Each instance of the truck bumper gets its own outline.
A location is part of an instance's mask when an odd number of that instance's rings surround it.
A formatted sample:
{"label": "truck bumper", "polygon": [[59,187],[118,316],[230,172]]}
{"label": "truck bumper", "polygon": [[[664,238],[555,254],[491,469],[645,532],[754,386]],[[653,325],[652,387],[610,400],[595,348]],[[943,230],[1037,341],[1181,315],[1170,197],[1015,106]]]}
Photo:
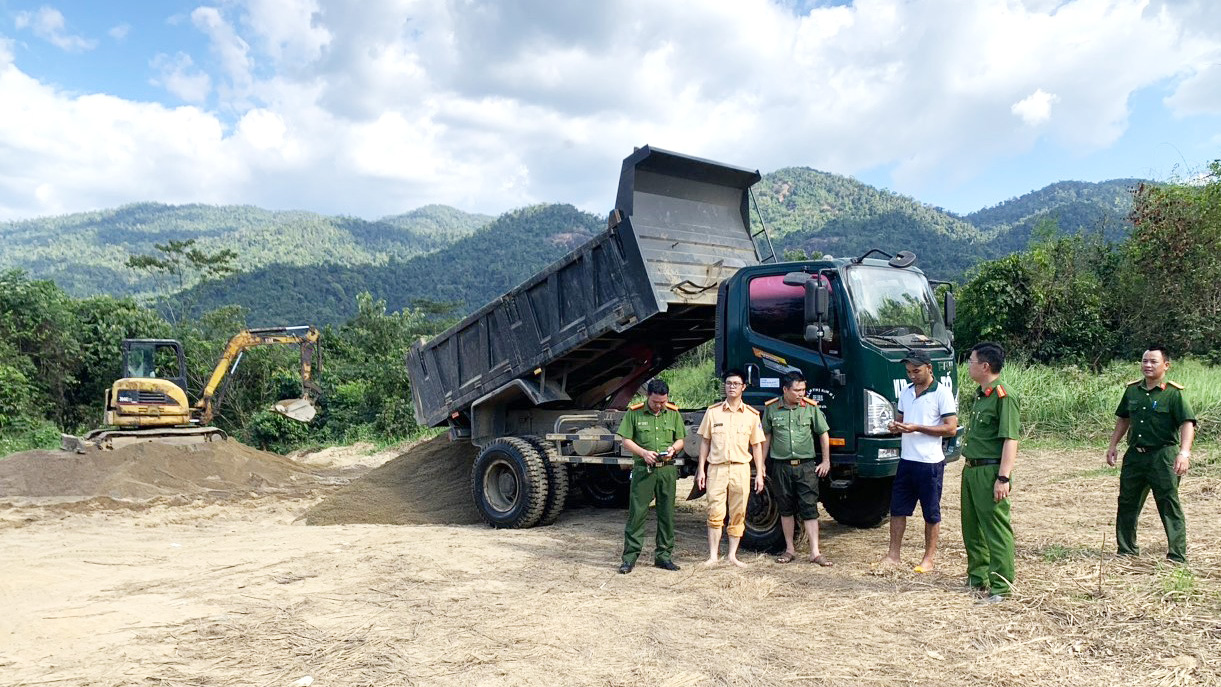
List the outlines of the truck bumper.
{"label": "truck bumper", "polygon": [[900,458],[900,440],[896,437],[857,437],[857,451],[853,454],[832,454],[834,480],[859,478],[868,479],[894,477]]}

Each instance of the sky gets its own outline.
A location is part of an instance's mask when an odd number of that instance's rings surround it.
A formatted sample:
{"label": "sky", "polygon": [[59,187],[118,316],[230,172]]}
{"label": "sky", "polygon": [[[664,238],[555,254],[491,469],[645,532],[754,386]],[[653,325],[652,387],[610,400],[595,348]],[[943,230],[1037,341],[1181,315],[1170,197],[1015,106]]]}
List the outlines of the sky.
{"label": "sky", "polygon": [[537,203],[568,203],[602,215],[612,208],[622,159],[644,144],[762,171],[801,166],[842,174],[963,215],[1066,179],[1191,178],[1221,155],[1221,2],[1210,0],[332,0],[50,0],[0,0],[0,221],[109,208],[136,202],[245,204],[375,219],[435,203],[490,215]]}

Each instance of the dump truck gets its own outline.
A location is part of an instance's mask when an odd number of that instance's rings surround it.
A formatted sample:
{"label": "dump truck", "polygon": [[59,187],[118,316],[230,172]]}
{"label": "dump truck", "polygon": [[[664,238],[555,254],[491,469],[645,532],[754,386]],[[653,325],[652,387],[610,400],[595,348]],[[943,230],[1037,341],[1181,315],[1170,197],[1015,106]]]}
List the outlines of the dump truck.
{"label": "dump truck", "polygon": [[[902,359],[913,349],[929,353],[939,381],[957,388],[951,331],[955,303],[949,290],[940,304],[911,252],[873,250],[859,257],[779,262],[762,221],[753,229],[749,209],[759,172],[646,146],[624,159],[616,200],[606,230],[437,336],[415,342],[405,357],[416,415],[422,425],[448,427],[450,440],[470,442],[480,449],[470,475],[472,496],[482,518],[495,527],[522,528],[555,522],[573,488],[597,505],[625,505],[632,459],[614,433],[629,403],[643,384],[693,349],[712,340],[717,373],[736,368],[747,374],[746,402],[759,407],[780,393],[780,375],[796,369],[806,375],[809,395],[822,406],[830,426],[833,466],[820,491],[826,510],[837,521],[859,527],[877,526],[887,514],[891,484],[898,464],[900,438],[888,430],[898,396],[907,383]],[[744,545],[767,550],[783,544],[778,514],[767,491],[750,496]],[[689,434],[677,463],[682,475],[693,474],[700,445],[695,430],[704,408],[682,410]],[[958,436],[945,441],[951,459],[958,456]]]}

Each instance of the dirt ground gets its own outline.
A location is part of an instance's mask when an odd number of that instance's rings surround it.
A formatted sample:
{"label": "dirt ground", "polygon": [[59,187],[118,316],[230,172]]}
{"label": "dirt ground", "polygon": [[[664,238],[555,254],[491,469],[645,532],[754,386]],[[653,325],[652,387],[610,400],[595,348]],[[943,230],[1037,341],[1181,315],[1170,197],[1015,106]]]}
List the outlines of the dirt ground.
{"label": "dirt ground", "polygon": [[1023,450],[1015,478],[1014,509],[1019,576],[1015,598],[998,606],[978,606],[962,587],[964,562],[957,510],[959,463],[947,469],[940,573],[917,575],[919,522],[909,529],[903,570],[879,570],[873,564],[884,554],[886,530],[851,530],[823,520],[823,550],[836,564],[830,569],[748,553],[748,568],[703,567],[703,501],[680,504],[676,574],[641,565],[630,575],[616,575],[625,512],[579,508],[565,512],[555,526],[516,531],[494,530],[473,521],[467,488],[469,456],[434,443],[378,454],[357,448],[281,458],[249,449],[92,457],[20,454],[0,462],[0,685],[315,685],[1088,685],[1220,685],[1221,664],[1221,479],[1210,474],[1189,476],[1181,491],[1189,520],[1190,568],[1164,565],[1165,541],[1150,502],[1140,525],[1147,556],[1128,561],[1111,556],[1116,475],[1101,468],[1101,452]]}

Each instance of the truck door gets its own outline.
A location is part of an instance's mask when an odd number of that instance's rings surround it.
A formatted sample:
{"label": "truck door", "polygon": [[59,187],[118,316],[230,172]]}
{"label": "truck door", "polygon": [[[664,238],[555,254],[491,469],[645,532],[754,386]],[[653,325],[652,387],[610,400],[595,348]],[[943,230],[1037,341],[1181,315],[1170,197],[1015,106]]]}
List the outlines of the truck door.
{"label": "truck door", "polygon": [[848,409],[839,412],[837,397],[843,387],[833,381],[833,374],[842,374],[843,362],[842,340],[835,287],[825,276],[822,283],[832,289],[831,310],[820,356],[817,343],[805,342],[804,293],[803,287],[786,285],[782,281],[791,268],[778,273],[752,274],[745,277],[745,326],[741,328],[738,365],[751,377],[751,384],[744,397],[749,403],[758,406],[780,394],[780,377],[787,372],[797,370],[807,378],[807,395],[819,402],[830,424],[833,447],[844,445],[841,439],[850,434]]}

